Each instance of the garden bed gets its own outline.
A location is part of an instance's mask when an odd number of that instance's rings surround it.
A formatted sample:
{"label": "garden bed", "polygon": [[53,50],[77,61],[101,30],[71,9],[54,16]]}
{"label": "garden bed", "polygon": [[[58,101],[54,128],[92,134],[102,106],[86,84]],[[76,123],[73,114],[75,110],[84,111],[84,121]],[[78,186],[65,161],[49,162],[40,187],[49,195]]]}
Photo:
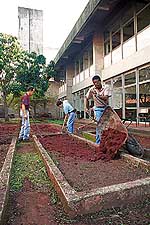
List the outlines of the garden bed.
{"label": "garden bed", "polygon": [[97,188],[104,187],[120,183],[124,183],[138,179],[145,178],[148,176],[146,172],[129,164],[122,159],[118,159],[107,162],[101,161],[103,160],[91,161],[94,155],[96,147],[91,147],[85,142],[71,136],[67,135],[60,135],[53,137],[49,137],[40,138],[40,141],[44,147],[57,164],[58,167],[70,185],[77,191],[85,191]]}
{"label": "garden bed", "polygon": [[[100,160],[96,160],[95,162],[91,161],[97,145],[91,142],[73,135],[57,135],[50,137],[40,138],[40,142],[35,136],[33,137],[37,148],[41,155],[45,163],[50,179],[51,179],[67,213],[72,216],[90,213],[109,208],[129,204],[143,200],[149,196],[150,179],[149,174],[149,166],[148,162],[142,167],[143,163],[135,161],[135,167],[134,164],[134,156],[131,160],[127,157],[123,157],[123,159],[115,159],[108,162]],[[41,143],[42,143],[45,148],[42,147]]]}
{"label": "garden bed", "polygon": [[133,224],[138,224],[143,225],[148,222],[148,214],[150,206],[147,200],[138,204],[133,203],[123,207],[119,208],[115,208],[108,210],[101,210],[100,212],[77,217],[73,219],[70,218],[64,213],[62,204],[57,197],[54,190],[49,182],[48,178],[45,172],[42,162],[40,158],[37,154],[31,142],[27,143],[18,144],[16,150],[16,155],[14,159],[14,167],[12,172],[13,176],[10,185],[11,189],[6,216],[7,220],[4,225],[36,224],[41,225],[45,224],[48,225],[58,225],[62,224],[75,225],[114,224],[124,224],[128,225]]}
{"label": "garden bed", "polygon": [[12,140],[13,136],[15,136],[16,135],[18,130],[18,126],[15,124],[8,124],[2,123],[4,124],[0,124],[0,172],[1,170],[6,157],[9,147],[10,144]]}

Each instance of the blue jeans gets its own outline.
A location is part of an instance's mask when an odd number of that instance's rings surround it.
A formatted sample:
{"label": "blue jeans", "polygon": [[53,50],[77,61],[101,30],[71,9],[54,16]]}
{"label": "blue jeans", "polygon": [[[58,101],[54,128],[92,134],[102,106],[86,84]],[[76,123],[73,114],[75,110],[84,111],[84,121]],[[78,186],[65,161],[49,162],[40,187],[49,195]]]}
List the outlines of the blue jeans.
{"label": "blue jeans", "polygon": [[[101,108],[95,107],[94,111],[95,113],[96,121],[98,122],[100,119],[105,109],[105,107]],[[98,130],[98,128],[96,128],[96,143],[99,144],[100,144],[101,138],[99,135]]]}
{"label": "blue jeans", "polygon": [[30,131],[30,126],[29,115],[29,111],[27,110],[26,109],[27,119],[25,119],[23,113],[21,109],[20,113],[21,118],[22,116],[22,120],[21,129],[19,135],[19,139],[23,139],[24,140],[29,139]]}
{"label": "blue jeans", "polygon": [[69,115],[69,117],[67,123],[67,128],[69,133],[73,133],[74,129],[75,116],[75,112],[71,112]]}

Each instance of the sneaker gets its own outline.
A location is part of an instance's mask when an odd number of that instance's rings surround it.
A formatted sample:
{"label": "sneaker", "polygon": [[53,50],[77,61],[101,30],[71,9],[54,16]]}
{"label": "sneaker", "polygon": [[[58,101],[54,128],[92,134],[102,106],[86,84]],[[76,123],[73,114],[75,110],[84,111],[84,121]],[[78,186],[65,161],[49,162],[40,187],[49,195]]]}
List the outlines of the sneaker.
{"label": "sneaker", "polygon": [[31,140],[29,139],[23,139],[23,142],[29,142]]}
{"label": "sneaker", "polygon": [[19,142],[23,141],[23,138],[18,138],[17,142],[19,143]]}

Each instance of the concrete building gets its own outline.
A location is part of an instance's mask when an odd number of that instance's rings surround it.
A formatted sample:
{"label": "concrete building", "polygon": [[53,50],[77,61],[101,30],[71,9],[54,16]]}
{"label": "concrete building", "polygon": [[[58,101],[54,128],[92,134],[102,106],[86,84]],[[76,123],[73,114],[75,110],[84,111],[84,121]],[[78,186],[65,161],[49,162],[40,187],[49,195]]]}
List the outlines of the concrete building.
{"label": "concrete building", "polygon": [[43,52],[43,11],[41,10],[32,9],[28,8],[18,7],[18,15],[19,25],[18,38],[23,48],[29,52],[35,52],[38,54],[42,54]]}
{"label": "concrete building", "polygon": [[139,118],[139,115],[147,115],[150,111],[150,1],[148,0],[94,0],[90,0],[57,54],[55,58],[56,67],[59,72],[59,76],[61,83],[59,90],[59,98],[63,99],[65,98],[69,99],[80,113],[80,117],[86,117],[83,106],[84,97],[92,83],[91,78],[96,74],[100,75],[104,83],[110,87],[112,95],[110,99],[110,105],[119,113],[121,117]]}

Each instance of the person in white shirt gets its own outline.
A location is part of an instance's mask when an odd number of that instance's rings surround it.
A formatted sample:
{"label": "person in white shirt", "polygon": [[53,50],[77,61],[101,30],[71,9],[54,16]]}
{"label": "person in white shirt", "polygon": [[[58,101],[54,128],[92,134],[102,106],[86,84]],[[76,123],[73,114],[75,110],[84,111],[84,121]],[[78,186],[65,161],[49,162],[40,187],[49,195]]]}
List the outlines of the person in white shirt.
{"label": "person in white shirt", "polygon": [[64,120],[62,128],[62,132],[67,124],[67,129],[69,133],[73,133],[74,131],[75,114],[75,110],[73,106],[67,101],[69,100],[60,101],[62,100],[57,100],[56,104],[59,108],[63,108],[63,110],[65,114]]}
{"label": "person in white shirt", "polygon": [[[87,93],[85,97],[85,103],[84,101],[85,108],[85,112],[89,113],[89,99],[93,99],[94,103],[94,107],[93,108],[97,123],[99,121],[105,109],[105,108],[108,104],[108,99],[110,96],[110,91],[108,87],[106,86],[103,87],[101,83],[101,79],[99,75],[95,75],[92,79],[94,86],[91,87]],[[96,127],[96,143],[99,144],[100,144],[100,137],[98,133],[98,129]]]}

